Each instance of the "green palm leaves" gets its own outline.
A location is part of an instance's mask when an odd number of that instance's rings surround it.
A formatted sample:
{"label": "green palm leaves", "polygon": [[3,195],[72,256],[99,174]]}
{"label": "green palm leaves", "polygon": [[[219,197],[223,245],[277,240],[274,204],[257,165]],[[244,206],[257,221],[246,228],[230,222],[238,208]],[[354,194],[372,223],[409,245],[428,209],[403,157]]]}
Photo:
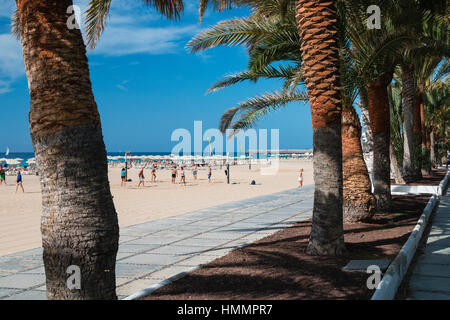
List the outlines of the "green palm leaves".
{"label": "green palm leaves", "polygon": [[[94,48],[101,36],[104,30],[109,12],[112,0],[90,0],[88,9],[86,11],[86,20],[87,25],[86,27],[87,41],[89,48]],[[152,6],[164,16],[170,19],[179,19],[184,9],[182,0],[142,0],[148,5]]]}

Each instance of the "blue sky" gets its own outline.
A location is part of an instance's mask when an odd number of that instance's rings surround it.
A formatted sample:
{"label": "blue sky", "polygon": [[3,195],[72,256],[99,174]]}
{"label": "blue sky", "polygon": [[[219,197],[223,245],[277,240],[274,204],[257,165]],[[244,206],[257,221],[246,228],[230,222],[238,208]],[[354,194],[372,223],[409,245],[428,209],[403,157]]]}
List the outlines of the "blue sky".
{"label": "blue sky", "polygon": [[[88,52],[93,90],[101,117],[105,143],[108,151],[170,151],[176,143],[171,141],[171,133],[178,128],[185,128],[193,132],[194,119],[203,121],[203,129],[217,128],[220,117],[225,110],[248,98],[281,87],[279,82],[271,81],[243,84],[206,95],[206,90],[217,80],[228,74],[245,69],[247,62],[246,50],[241,47],[218,48],[197,54],[189,54],[185,48],[186,43],[197,33],[224,19],[247,15],[246,10],[236,10],[226,13],[207,12],[202,24],[198,25],[198,1],[190,0],[185,2],[185,12],[180,21],[167,21],[152,9],[145,6],[138,0],[115,0],[113,4],[106,30],[96,49]],[[29,98],[20,45],[10,34],[10,18],[15,2],[0,0],[0,153],[4,151],[8,145],[13,153],[32,151],[28,122]],[[259,123],[256,129],[280,129],[280,148],[312,148],[311,116],[308,104],[298,103],[271,115]],[[87,0],[75,0],[73,4],[78,4],[84,10]]]}

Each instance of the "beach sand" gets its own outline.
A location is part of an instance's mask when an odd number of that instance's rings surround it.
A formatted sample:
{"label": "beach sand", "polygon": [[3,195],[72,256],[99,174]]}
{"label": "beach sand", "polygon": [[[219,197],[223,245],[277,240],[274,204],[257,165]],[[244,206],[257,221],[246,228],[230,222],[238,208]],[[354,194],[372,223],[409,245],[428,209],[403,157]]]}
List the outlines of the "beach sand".
{"label": "beach sand", "polygon": [[[213,167],[211,184],[207,179],[207,168],[199,168],[198,173],[198,179],[194,181],[190,167],[185,169],[186,177],[186,186],[179,183],[179,176],[176,184],[171,184],[170,170],[157,170],[157,182],[151,183],[151,170],[144,170],[145,180],[145,187],[137,189],[139,169],[133,168],[128,171],[128,175],[133,181],[127,183],[126,187],[120,187],[120,168],[109,168],[109,177],[114,203],[119,217],[119,225],[123,227],[177,215],[226,203],[287,190],[298,186],[298,170],[303,167],[304,185],[313,184],[312,160],[281,160],[278,172],[274,175],[261,175],[260,165],[253,165],[250,171],[247,165],[230,166],[230,184],[226,184],[225,168]],[[41,213],[41,201],[39,176],[23,175],[23,182],[25,190],[23,195],[20,189],[15,195],[15,177],[7,176],[8,186],[0,185],[0,256],[34,248],[41,247],[40,221]],[[250,185],[250,180],[255,180],[257,185]]]}

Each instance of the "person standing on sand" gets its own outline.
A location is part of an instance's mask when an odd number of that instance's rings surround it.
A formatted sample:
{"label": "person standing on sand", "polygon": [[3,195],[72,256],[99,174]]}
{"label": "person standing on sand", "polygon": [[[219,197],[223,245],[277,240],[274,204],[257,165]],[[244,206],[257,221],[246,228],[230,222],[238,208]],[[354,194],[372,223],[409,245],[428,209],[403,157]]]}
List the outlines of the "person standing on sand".
{"label": "person standing on sand", "polygon": [[185,186],[186,184],[185,177],[185,173],[183,167],[181,167],[180,174],[180,182],[184,183]]}
{"label": "person standing on sand", "polygon": [[151,172],[152,176],[152,182],[156,182],[156,166],[154,167],[153,168]]}
{"label": "person standing on sand", "polygon": [[122,168],[121,173],[121,186],[126,186],[125,170],[125,168]]}
{"label": "person standing on sand", "polygon": [[303,169],[304,168],[300,169],[298,180],[299,182],[299,186],[297,187],[302,188],[303,184]]}
{"label": "person standing on sand", "polygon": [[0,185],[4,183],[6,185],[7,185],[6,180],[6,174],[1,164],[0,165]]}
{"label": "person standing on sand", "polygon": [[172,183],[175,184],[177,175],[177,171],[176,167],[174,167],[171,172],[172,179]]}
{"label": "person standing on sand", "polygon": [[194,165],[192,172],[194,179],[195,180],[197,180],[197,165]]}
{"label": "person standing on sand", "polygon": [[24,194],[24,190],[22,182],[22,176],[20,171],[19,170],[17,174],[16,187],[16,194],[19,186],[20,186],[21,189]]}
{"label": "person standing on sand", "polygon": [[212,166],[208,165],[208,179],[209,183],[211,182],[211,178],[212,172],[211,167]]}
{"label": "person standing on sand", "polygon": [[138,176],[139,180],[138,187],[139,188],[142,183],[143,188],[145,186],[144,183],[144,178],[145,180],[144,173],[144,169],[142,168],[139,173]]}

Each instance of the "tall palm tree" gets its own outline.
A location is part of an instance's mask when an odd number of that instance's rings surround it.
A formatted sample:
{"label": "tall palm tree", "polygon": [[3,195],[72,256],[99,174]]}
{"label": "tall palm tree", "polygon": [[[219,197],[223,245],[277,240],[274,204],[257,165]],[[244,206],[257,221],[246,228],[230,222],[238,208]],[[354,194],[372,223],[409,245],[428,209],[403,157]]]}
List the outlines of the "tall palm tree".
{"label": "tall palm tree", "polygon": [[[43,208],[41,228],[47,292],[47,299],[116,299],[115,266],[119,235],[117,215],[112,199],[108,179],[106,153],[98,110],[93,96],[85,47],[80,30],[68,28],[66,23],[69,17],[67,11],[73,0],[16,0],[17,10],[14,19],[14,31],[21,40],[30,96],[30,109],[29,116],[31,137],[40,175]],[[81,278],[80,288],[70,289],[66,282],[70,266],[78,266]],[[100,1],[91,1],[92,6]]]}
{"label": "tall palm tree", "polygon": [[[303,84],[303,70],[301,66],[300,41],[295,20],[295,6],[289,6],[283,16],[278,12],[274,12],[275,16],[269,19],[267,15],[264,21],[257,20],[258,24],[252,24],[252,28],[248,27],[255,19],[253,13],[248,19],[234,19],[221,22],[211,29],[201,33],[192,39],[187,45],[194,50],[205,49],[213,46],[240,43],[241,40],[260,35],[249,51],[249,65],[246,71],[228,76],[224,79],[214,84],[208,92],[215,91],[247,80],[256,81],[260,78],[278,78],[283,80],[283,90],[252,98],[236,107],[227,110],[221,119],[220,128],[223,132],[230,127],[236,131],[250,127],[269,112],[277,110],[292,102],[304,101],[308,96],[301,91],[297,91],[296,87]],[[341,48],[341,66],[340,70],[342,83],[342,98],[344,109],[346,125],[342,130],[343,166],[344,183],[343,188],[343,212],[344,220],[354,222],[369,218],[374,212],[374,198],[371,192],[371,186],[361,147],[361,129],[358,118],[352,105],[357,97],[357,87],[355,71],[351,64],[349,43],[344,41],[340,44]],[[345,25],[341,25],[340,31],[345,39]],[[278,62],[285,62],[280,66]]]}
{"label": "tall palm tree", "polygon": [[[308,97],[310,102],[313,128],[315,194],[314,198],[313,223],[308,249],[309,254],[332,255],[342,255],[345,251],[343,232],[342,205],[342,158],[341,135],[341,113],[342,109],[339,67],[339,44],[336,8],[334,1],[312,0],[298,0],[296,4],[296,16],[297,26],[301,42],[300,50],[304,79],[308,92]],[[282,7],[287,8],[287,0]],[[250,43],[252,48],[255,43]]]}

